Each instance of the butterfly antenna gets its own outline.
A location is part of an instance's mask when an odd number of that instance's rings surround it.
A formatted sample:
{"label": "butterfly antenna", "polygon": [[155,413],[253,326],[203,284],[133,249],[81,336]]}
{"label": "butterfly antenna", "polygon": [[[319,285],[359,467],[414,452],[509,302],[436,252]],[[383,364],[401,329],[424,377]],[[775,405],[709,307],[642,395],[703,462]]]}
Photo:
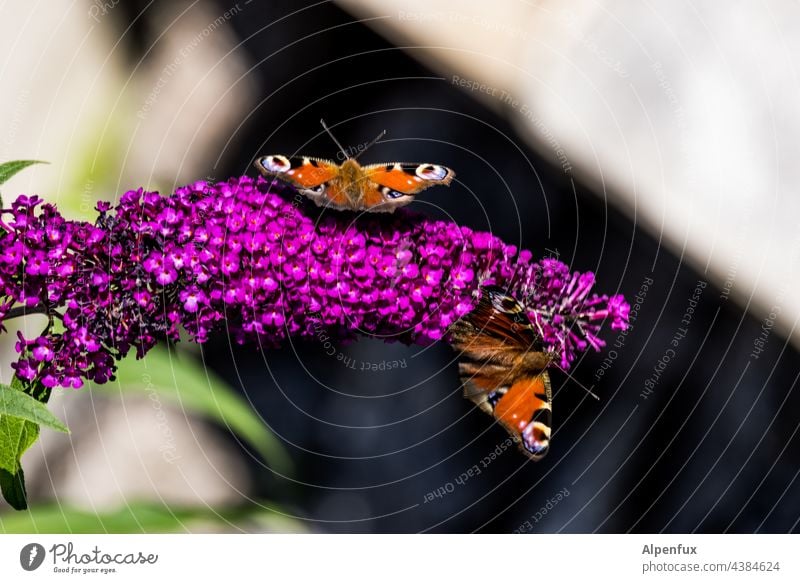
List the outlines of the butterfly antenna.
{"label": "butterfly antenna", "polygon": [[552,362],[553,365],[560,370],[569,378],[572,380],[579,386],[589,395],[595,399],[599,401],[601,399],[588,388],[584,386],[581,382],[569,373],[563,368],[555,362]]}
{"label": "butterfly antenna", "polygon": [[339,148],[344,155],[346,159],[349,159],[350,157],[344,148],[332,133],[328,127],[323,119],[320,120],[322,126],[334,142]]}
{"label": "butterfly antenna", "polygon": [[352,159],[356,159],[368,149],[375,144],[382,138],[386,135],[387,131],[385,129],[379,133],[377,137],[370,142],[361,150]]}

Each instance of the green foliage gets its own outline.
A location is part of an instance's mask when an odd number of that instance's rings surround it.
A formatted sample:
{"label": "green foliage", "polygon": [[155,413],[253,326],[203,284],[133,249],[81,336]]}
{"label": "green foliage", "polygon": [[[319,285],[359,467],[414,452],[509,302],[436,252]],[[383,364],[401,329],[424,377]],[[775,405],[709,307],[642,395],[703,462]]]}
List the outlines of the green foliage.
{"label": "green foliage", "polygon": [[[142,361],[129,358],[120,362],[116,374],[119,386],[124,392],[151,392],[183,409],[216,421],[243,438],[278,472],[288,474],[292,472],[291,461],[279,441],[269,430],[248,404],[223,381],[210,371],[201,369],[191,358],[180,358],[173,352],[161,347],[155,347]],[[27,387],[14,376],[11,387],[0,385],[0,488],[5,499],[14,508],[21,511],[27,507],[23,472],[20,461],[22,456],[38,438],[40,425],[60,431],[68,432],[67,427],[49,411],[43,402],[32,397],[30,393],[41,394],[45,402],[50,394],[41,387]]]}
{"label": "green foliage", "polygon": [[3,413],[0,417],[0,468],[15,474],[19,467],[19,462],[22,455],[38,438],[39,428],[35,423]]}
{"label": "green foliage", "polygon": [[159,346],[154,348],[141,360],[130,358],[120,361],[116,376],[122,391],[155,392],[158,397],[175,404],[182,408],[213,420],[240,436],[250,444],[274,470],[284,474],[292,472],[291,460],[278,439],[269,430],[253,409],[220,378],[211,371],[200,367],[200,363],[189,357]]}
{"label": "green foliage", "polygon": [[47,162],[35,160],[18,160],[16,161],[12,161],[0,164],[0,184],[4,183],[13,176],[22,170],[34,164],[47,164]]}
{"label": "green foliage", "polygon": [[[140,391],[151,392],[183,409],[211,419],[228,428],[249,443],[258,454],[278,472],[285,474],[292,473],[291,460],[278,440],[269,430],[248,404],[223,381],[191,358],[179,358],[173,353],[159,347],[152,350],[145,359],[139,361],[129,358],[118,364],[117,378],[121,389],[127,392]],[[24,474],[20,462],[22,456],[38,438],[41,426],[69,433],[67,427],[46,408],[49,391],[40,385],[28,386],[15,377],[10,386],[0,385],[0,489],[4,498],[14,508],[20,510],[27,508]],[[30,165],[46,162],[34,160],[18,160],[0,164],[0,185]],[[94,184],[92,178],[96,169],[94,160],[86,169],[88,183]],[[136,531],[135,525],[119,532]],[[139,509],[146,514],[148,510],[143,506]]]}
{"label": "green foliage", "polygon": [[[0,384],[0,415],[26,420],[40,426],[43,426],[69,434],[68,428],[47,408],[45,404],[19,389]],[[0,449],[0,467],[4,467],[2,463],[2,449]],[[12,380],[12,385],[16,384]]]}
{"label": "green foliage", "polygon": [[[22,456],[38,437],[40,424],[67,433],[67,427],[47,409],[44,403],[36,399],[26,392],[27,387],[15,376],[10,386],[0,385],[0,489],[4,497],[13,508],[20,510],[27,508],[24,478],[20,461]],[[50,393],[42,387],[34,387],[29,391],[40,395],[46,400]]]}
{"label": "green foliage", "polygon": [[23,510],[27,509],[27,495],[25,487],[24,473],[20,465],[15,474],[4,469],[0,469],[0,490],[3,496],[12,508],[16,510]]}
{"label": "green foliage", "polygon": [[[0,184],[4,183],[13,176],[22,170],[34,164],[45,164],[48,162],[33,160],[17,160],[0,164]],[[2,206],[2,198],[0,198],[0,206]]]}
{"label": "green foliage", "polygon": [[306,531],[301,522],[287,516],[278,510],[260,505],[250,505],[228,509],[213,509],[206,506],[198,507],[182,507],[140,502],[135,502],[110,512],[87,511],[56,504],[38,507],[27,512],[0,515],[0,533],[74,534],[119,533],[164,533],[206,531],[246,531],[301,532]]}

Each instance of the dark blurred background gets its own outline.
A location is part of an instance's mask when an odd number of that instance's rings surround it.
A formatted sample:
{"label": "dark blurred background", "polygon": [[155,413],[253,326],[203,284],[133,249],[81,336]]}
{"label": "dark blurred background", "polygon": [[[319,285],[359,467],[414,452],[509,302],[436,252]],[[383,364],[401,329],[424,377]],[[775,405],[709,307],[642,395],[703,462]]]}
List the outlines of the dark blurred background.
{"label": "dark blurred background", "polygon": [[[249,486],[242,499],[270,499],[310,530],[328,532],[795,532],[800,518],[800,450],[797,437],[800,397],[795,388],[800,370],[797,351],[776,331],[756,358],[752,353],[764,325],[704,272],[694,269],[599,193],[533,149],[506,116],[454,85],[448,76],[425,67],[418,50],[399,48],[333,3],[275,1],[247,7],[225,24],[244,67],[247,89],[255,98],[244,105],[208,155],[215,162],[208,175],[218,178],[253,172],[252,160],[261,153],[295,153],[334,158],[338,152],[318,123],[324,117],[344,146],[358,146],[386,128],[388,136],[364,155],[363,162],[412,161],[441,163],[456,169],[458,179],[450,188],[427,191],[412,209],[488,231],[539,256],[556,256],[576,270],[596,272],[598,292],[621,293],[633,304],[638,294],[640,310],[628,336],[606,329],[603,336],[615,352],[586,353],[571,371],[575,381],[554,370],[554,436],[548,458],[533,464],[511,447],[486,462],[507,434],[461,397],[454,354],[444,342],[428,348],[393,346],[369,339],[336,347],[359,364],[399,361],[402,367],[387,371],[351,370],[326,354],[320,342],[294,342],[270,352],[233,346],[223,332],[202,348],[201,359],[248,400],[282,442],[295,467],[290,478],[271,469],[251,448],[220,425],[211,431],[245,461]],[[145,66],[167,25],[142,1],[121,3],[103,24],[119,35],[130,63]],[[210,14],[222,14],[229,5],[206,1]],[[601,401],[590,399],[577,383],[593,389]],[[234,95],[245,86],[238,79],[229,89]],[[481,472],[456,480],[476,465]]]}
{"label": "dark blurred background", "polygon": [[[204,350],[206,361],[246,392],[272,428],[288,442],[299,467],[297,481],[285,481],[254,465],[265,495],[280,491],[302,515],[319,522],[319,529],[341,532],[511,532],[529,521],[534,532],[722,532],[783,532],[796,528],[800,513],[798,426],[800,395],[794,388],[800,367],[796,351],[775,337],[756,361],[749,356],[762,324],[725,299],[721,289],[709,284],[702,292],[686,335],[646,401],[640,396],[679,328],[696,286],[707,276],[690,268],[591,191],[531,151],[509,125],[459,89],[330,3],[290,16],[261,35],[259,30],[299,7],[297,2],[272,2],[257,14],[233,21],[264,97],[223,161],[221,176],[249,171],[248,164],[259,152],[302,152],[333,158],[337,150],[318,125],[321,116],[334,125],[340,142],[357,146],[386,128],[389,136],[367,154],[365,161],[428,160],[457,168],[457,183],[449,190],[432,191],[414,205],[422,212],[491,232],[538,255],[556,255],[575,269],[596,271],[599,290],[623,292],[630,301],[652,279],[633,329],[610,368],[596,381],[606,354],[587,354],[571,374],[603,397],[598,404],[556,370],[553,448],[546,461],[533,464],[511,449],[462,485],[454,481],[506,439],[506,433],[460,397],[453,354],[445,344],[422,351],[365,340],[342,349],[357,362],[406,361],[409,368],[390,372],[355,372],[328,357],[320,345],[306,343],[263,354],[230,349],[222,337]],[[535,524],[532,517],[565,487],[570,494]],[[455,491],[425,504],[425,495],[450,483]],[[604,337],[611,343],[618,336],[609,330]]]}

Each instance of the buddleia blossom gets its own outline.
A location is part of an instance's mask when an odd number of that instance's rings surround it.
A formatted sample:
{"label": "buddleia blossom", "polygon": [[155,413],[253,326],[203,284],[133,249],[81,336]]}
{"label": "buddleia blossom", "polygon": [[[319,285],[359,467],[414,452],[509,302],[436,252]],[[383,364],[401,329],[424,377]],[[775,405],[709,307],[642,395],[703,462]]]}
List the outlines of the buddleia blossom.
{"label": "buddleia blossom", "polygon": [[608,296],[590,293],[595,283],[595,275],[590,272],[571,272],[565,264],[552,258],[545,258],[526,267],[510,286],[510,292],[529,309],[528,315],[542,336],[546,347],[559,354],[561,368],[568,368],[578,355],[589,347],[599,351],[606,345],[599,335],[603,321],[608,320],[612,330],[623,330],[627,328],[630,306],[621,295]]}
{"label": "buddleia blossom", "polygon": [[390,215],[320,211],[290,190],[281,190],[261,178],[239,177],[215,184],[196,182],[166,197],[142,189],[126,192],[115,206],[100,202],[95,223],[65,220],[54,207],[35,197],[20,196],[0,218],[0,320],[21,307],[46,314],[49,323],[41,334],[29,339],[20,334],[16,346],[20,359],[13,365],[18,376],[52,386],[80,387],[85,379],[101,383],[113,378],[114,362],[134,350],[140,358],[160,339],[178,340],[184,331],[192,341],[203,343],[215,332],[230,334],[237,343],[274,347],[290,336],[312,338],[323,327],[344,340],[363,335],[423,346],[447,337],[450,325],[475,307],[481,284],[502,285],[527,306],[547,345],[561,354],[561,365],[567,367],[581,350],[604,346],[597,334],[604,319],[615,329],[625,328],[629,309],[622,296],[589,295],[595,279],[591,273],[571,273],[565,264],[548,258],[534,263],[530,251],[519,251],[493,235],[403,210]]}

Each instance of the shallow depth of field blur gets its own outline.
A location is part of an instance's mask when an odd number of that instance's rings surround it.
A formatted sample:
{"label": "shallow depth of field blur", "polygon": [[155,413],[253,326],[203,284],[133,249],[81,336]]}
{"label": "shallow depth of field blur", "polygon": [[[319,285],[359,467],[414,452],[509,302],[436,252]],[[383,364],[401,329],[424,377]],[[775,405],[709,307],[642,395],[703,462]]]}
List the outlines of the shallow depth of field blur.
{"label": "shallow depth of field blur", "polygon": [[[759,6],[674,3],[659,8],[612,1],[601,7],[578,2],[398,0],[105,2],[89,1],[3,5],[0,29],[0,160],[48,160],[19,174],[1,188],[6,203],[19,193],[39,194],[71,218],[93,220],[95,203],[139,186],[168,193],[182,184],[250,173],[257,154],[299,154],[343,160],[318,120],[335,125],[338,139],[355,152],[385,128],[388,135],[361,160],[445,163],[458,174],[452,187],[427,190],[411,208],[498,235],[513,244],[597,274],[599,291],[624,294],[637,311],[628,335],[605,330],[606,352],[585,354],[572,369],[573,380],[554,370],[554,435],[548,457],[536,464],[504,445],[506,433],[461,396],[454,353],[444,342],[424,349],[363,338],[356,343],[290,342],[277,351],[234,345],[223,329],[204,347],[186,343],[155,348],[143,361],[123,360],[115,383],[56,392],[48,406],[71,428],[71,436],[46,431],[23,460],[31,509],[16,513],[0,502],[0,532],[786,532],[800,530],[800,400],[799,316],[800,236],[796,227],[800,194],[799,6],[782,1]],[[9,382],[16,329],[37,330],[43,323],[33,316],[14,320],[0,337],[0,382]],[[599,394],[600,402],[587,397],[579,383]]]}

